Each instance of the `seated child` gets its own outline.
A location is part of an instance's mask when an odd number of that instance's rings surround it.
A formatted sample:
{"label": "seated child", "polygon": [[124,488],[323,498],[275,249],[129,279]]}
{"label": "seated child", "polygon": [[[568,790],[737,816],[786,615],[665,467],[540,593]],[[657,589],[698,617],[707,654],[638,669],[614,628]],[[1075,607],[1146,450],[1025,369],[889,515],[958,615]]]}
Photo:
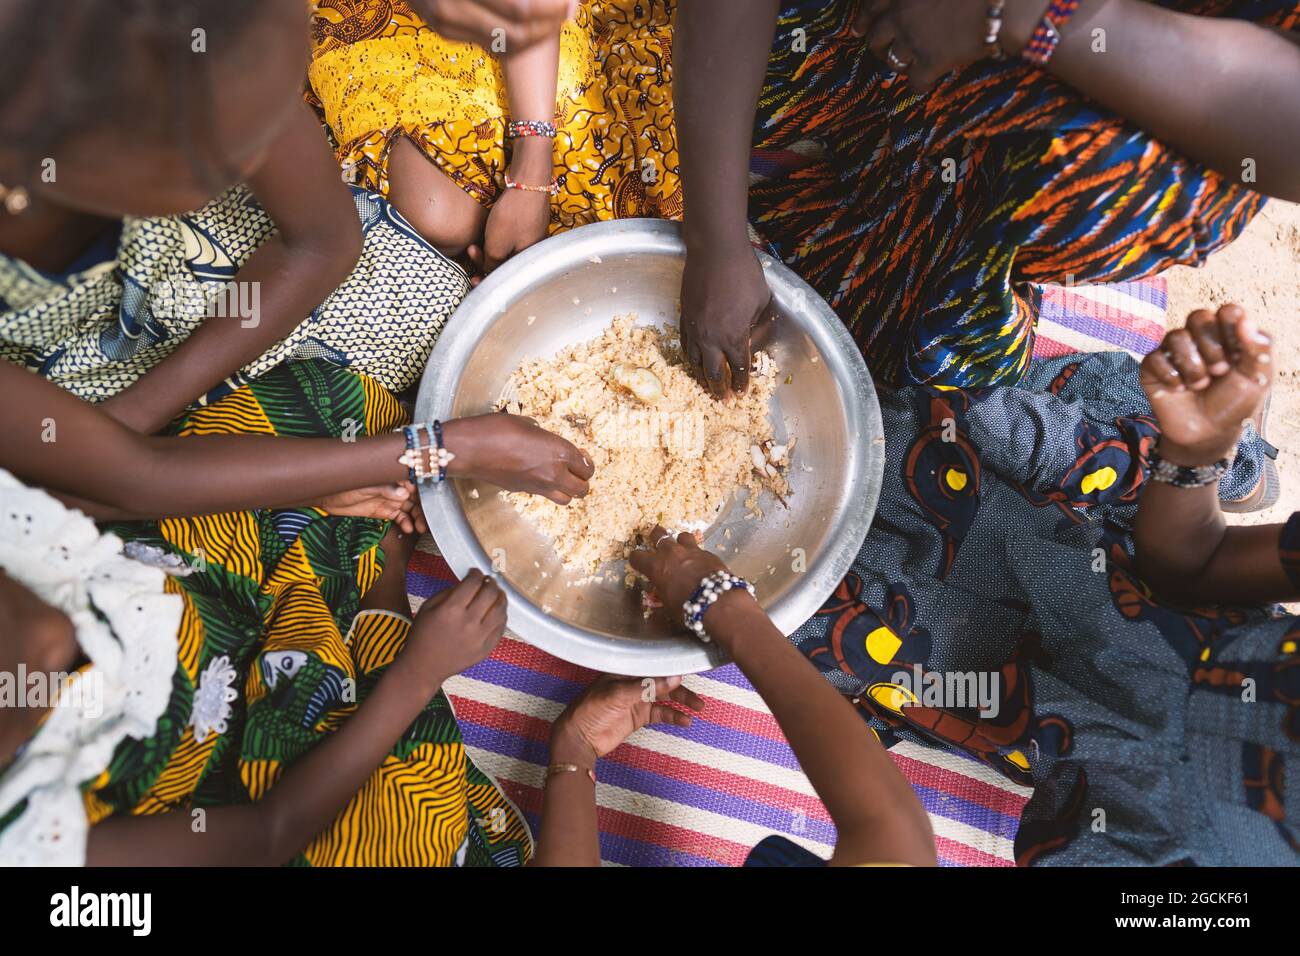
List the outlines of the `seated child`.
{"label": "seated child", "polygon": [[670,15],[667,7],[619,1],[579,5],[575,18],[548,40],[516,52],[502,38],[489,49],[437,35],[405,2],[319,0],[314,4],[308,100],[318,107],[337,145],[337,154],[349,180],[387,198],[417,230],[446,255],[467,259],[483,273],[552,232],[600,220],[637,216],[680,217],[682,208],[671,107]]}

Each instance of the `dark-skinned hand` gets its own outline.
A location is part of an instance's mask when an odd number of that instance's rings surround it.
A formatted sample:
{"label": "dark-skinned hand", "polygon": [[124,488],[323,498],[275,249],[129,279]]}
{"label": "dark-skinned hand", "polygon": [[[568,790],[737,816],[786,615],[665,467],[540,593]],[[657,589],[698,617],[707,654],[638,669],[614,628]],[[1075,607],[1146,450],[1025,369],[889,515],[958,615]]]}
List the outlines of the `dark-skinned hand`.
{"label": "dark-skinned hand", "polygon": [[455,455],[447,470],[452,477],[471,477],[483,480],[510,491],[541,495],[562,505],[589,492],[588,482],[595,471],[589,455],[561,437],[543,429],[532,418],[502,413],[493,413],[444,422],[444,446]]}
{"label": "dark-skinned hand", "polygon": [[1161,428],[1160,455],[1175,464],[1191,467],[1211,464],[1233,454],[1246,421],[1258,413],[1272,385],[1274,370],[1271,338],[1261,331],[1238,305],[1223,305],[1215,314],[1203,309],[1190,314],[1185,328],[1168,331],[1160,347],[1143,359],[1139,377]]}
{"label": "dark-skinned hand", "polygon": [[680,328],[683,351],[688,363],[702,374],[714,398],[726,398],[731,392],[744,393],[748,387],[753,341],[770,315],[771,295],[762,268],[752,247],[746,244],[728,252],[715,247],[699,251],[692,250],[687,257],[682,279]]}

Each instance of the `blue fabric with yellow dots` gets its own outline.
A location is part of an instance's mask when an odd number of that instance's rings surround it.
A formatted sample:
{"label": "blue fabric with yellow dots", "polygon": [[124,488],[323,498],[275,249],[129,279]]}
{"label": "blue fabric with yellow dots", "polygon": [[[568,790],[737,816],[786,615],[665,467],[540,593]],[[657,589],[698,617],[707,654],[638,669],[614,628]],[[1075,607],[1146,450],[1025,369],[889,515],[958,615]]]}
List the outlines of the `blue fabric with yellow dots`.
{"label": "blue fabric with yellow dots", "polygon": [[[903,739],[962,750],[1036,792],[1024,811],[1015,844],[1017,863],[1028,864],[1300,864],[1300,801],[1295,769],[1300,763],[1300,621],[1273,608],[1175,608],[1159,605],[1133,573],[1131,528],[1158,428],[1138,384],[1137,364],[1120,352],[1037,361],[1021,386],[976,390],[909,388],[881,395],[887,453],[884,490],[870,533],[851,571],[818,613],[791,638],[856,705],[886,746]],[[1232,471],[1222,484],[1223,498],[1243,498],[1259,480],[1267,445],[1248,427]]]}

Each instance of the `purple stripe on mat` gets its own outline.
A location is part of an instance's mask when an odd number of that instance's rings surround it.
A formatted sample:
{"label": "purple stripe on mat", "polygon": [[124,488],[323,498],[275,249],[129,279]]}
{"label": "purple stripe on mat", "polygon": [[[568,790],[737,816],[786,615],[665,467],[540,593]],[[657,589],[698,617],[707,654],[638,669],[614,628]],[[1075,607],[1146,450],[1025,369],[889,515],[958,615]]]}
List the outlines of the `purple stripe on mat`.
{"label": "purple stripe on mat", "polygon": [[1108,283],[1105,287],[1113,289],[1122,294],[1127,295],[1158,308],[1163,309],[1167,307],[1168,299],[1167,284],[1162,280],[1142,280],[1138,281]]}
{"label": "purple stripe on mat", "polygon": [[1011,816],[967,800],[951,792],[919,785],[913,781],[912,786],[929,814],[963,823],[977,829],[1009,839],[1014,839],[1019,826],[1019,816]]}
{"label": "purple stripe on mat", "polygon": [[1146,353],[1159,344],[1159,339],[1150,337],[1126,328],[1122,328],[1081,312],[1071,309],[1067,309],[1055,303],[1045,301],[1040,315],[1042,319],[1062,325],[1109,344],[1134,352]]}
{"label": "purple stripe on mat", "polygon": [[436,576],[414,571],[408,569],[406,577],[406,590],[408,595],[413,594],[427,600],[435,594],[451,586],[451,583]]}
{"label": "purple stripe on mat", "polygon": [[543,698],[565,705],[580,693],[584,686],[549,674],[490,657],[464,671],[464,676],[505,688]]}
{"label": "purple stripe on mat", "polygon": [[[737,795],[733,795],[645,770],[603,760],[598,776],[601,781],[628,790],[760,826],[781,833],[789,833],[795,815],[793,810],[774,806]],[[834,826],[828,822],[804,817],[805,833],[800,835],[833,846],[836,833]]]}
{"label": "purple stripe on mat", "polygon": [[702,673],[700,676],[749,691],[753,692],[753,688],[735,664],[729,664],[716,669]]}
{"label": "purple stripe on mat", "polygon": [[465,745],[544,767],[548,764],[549,752],[547,743],[520,735],[513,734],[470,721],[462,719],[459,722]]}
{"label": "purple stripe on mat", "polygon": [[[690,729],[656,724],[658,731],[701,743],[729,752],[739,754],[792,769],[799,769],[799,764],[787,744],[711,722],[705,717],[696,717]],[[464,675],[487,683],[530,694],[560,703],[567,703],[581,689],[574,683],[495,659],[489,658],[466,671]]]}
{"label": "purple stripe on mat", "polygon": [[[607,833],[602,831],[599,835],[601,860],[627,866],[652,867],[687,866],[709,867],[719,865],[717,861],[681,850],[666,848],[659,845]],[[532,813],[523,813],[524,818],[535,836],[540,830],[540,815]]]}
{"label": "purple stripe on mat", "polygon": [[786,744],[740,731],[711,722],[705,718],[696,716],[690,728],[683,728],[667,725],[656,725],[654,729],[662,733],[793,770],[801,770],[798,761]]}

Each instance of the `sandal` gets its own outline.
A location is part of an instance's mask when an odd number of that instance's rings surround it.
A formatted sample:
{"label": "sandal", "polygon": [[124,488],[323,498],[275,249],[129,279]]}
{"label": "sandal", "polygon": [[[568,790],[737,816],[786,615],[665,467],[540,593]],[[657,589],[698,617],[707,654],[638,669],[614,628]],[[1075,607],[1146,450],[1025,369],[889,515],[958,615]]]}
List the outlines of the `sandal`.
{"label": "sandal", "polygon": [[1231,501],[1220,501],[1221,510],[1226,513],[1249,513],[1268,509],[1278,502],[1281,492],[1280,476],[1276,464],[1278,449],[1267,441],[1265,432],[1272,396],[1270,392],[1261,412],[1256,430],[1264,446],[1265,456],[1261,478],[1254,490],[1244,498]]}

